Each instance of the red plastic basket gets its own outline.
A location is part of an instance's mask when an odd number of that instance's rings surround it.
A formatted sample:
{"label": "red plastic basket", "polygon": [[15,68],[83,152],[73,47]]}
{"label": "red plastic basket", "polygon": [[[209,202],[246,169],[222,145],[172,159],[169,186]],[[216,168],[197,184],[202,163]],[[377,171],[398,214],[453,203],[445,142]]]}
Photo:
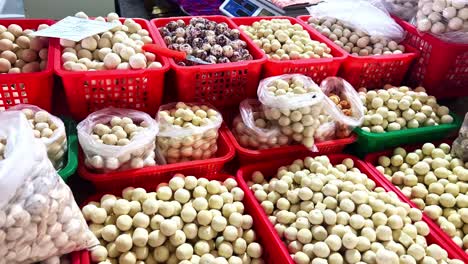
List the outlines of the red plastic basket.
{"label": "red plastic basket", "polygon": [[112,172],[100,174],[89,171],[84,165],[82,152],[80,155],[80,161],[78,169],[78,172],[81,177],[92,182],[96,189],[100,191],[122,189],[130,185],[142,185],[149,181],[158,181],[159,178],[176,173],[181,173],[187,175],[193,175],[191,174],[209,176],[220,172],[225,164],[235,156],[235,151],[227,135],[227,129],[223,126],[220,130],[218,141],[218,151],[216,157],[211,159],[185,162],[172,164],[148,167],[140,169]]}
{"label": "red plastic basket", "polygon": [[[162,101],[165,75],[169,68],[169,64],[166,58],[157,57],[157,59],[164,67],[157,69],[127,70],[111,70],[97,71],[75,72],[64,70],[62,66],[61,55],[62,49],[57,39],[54,43],[55,50],[54,67],[57,74],[61,76],[70,112],[73,117],[78,120],[84,119],[88,114],[100,109],[111,106],[116,107],[140,110],[154,116]],[[156,44],[161,44],[154,35],[147,20],[135,18],[134,20],[144,28],[149,31],[151,36]],[[120,19],[122,23],[126,19]]]}
{"label": "red plastic basket", "polygon": [[[365,157],[365,162],[369,169],[369,172],[377,178],[378,177],[382,183],[386,185],[394,191],[398,196],[402,200],[409,204],[414,208],[418,208],[415,204],[402,193],[399,188],[394,185],[382,174],[377,170],[375,166],[378,162],[378,158],[381,156],[388,156],[392,154],[394,150],[388,150],[369,154]],[[438,232],[441,238],[447,245],[447,246],[458,252],[458,254],[464,255],[464,259],[465,263],[468,263],[468,255],[464,252],[462,248],[455,244],[452,240],[444,231],[440,229],[438,224],[428,217],[425,214],[426,222],[428,222],[433,226],[435,231]],[[422,143],[418,145],[414,145],[403,147],[408,151],[412,151],[422,147]],[[448,140],[437,142],[440,143],[446,143],[451,145],[452,142]]]}
{"label": "red plastic basket", "polygon": [[[406,53],[398,54],[375,56],[357,56],[349,54],[334,43],[330,41],[334,47],[349,55],[343,63],[339,75],[345,79],[356,88],[362,87],[373,88],[381,88],[386,84],[399,85],[403,80],[412,62],[418,55],[415,49],[405,44]],[[308,24],[307,21],[310,16],[299,16],[298,19],[308,28],[318,34],[322,35]]]}
{"label": "red plastic basket", "polygon": [[[239,104],[243,99],[255,97],[261,73],[262,65],[266,59],[265,55],[260,51],[249,41],[247,36],[241,32],[240,39],[247,41],[247,47],[254,59],[250,61],[245,61],[230,63],[207,65],[181,66],[176,64],[173,59],[169,59],[172,68],[172,72],[170,82],[177,92],[177,98],[179,101],[192,102],[207,102],[213,105],[219,109]],[[162,37],[159,32],[158,28],[166,25],[168,22],[180,19],[188,23],[192,17],[176,17],[172,18],[161,18],[151,20],[155,34],[161,43],[163,43]],[[200,16],[219,23],[224,21],[232,29],[238,28],[229,18],[222,16]]]}
{"label": "red plastic basket", "polygon": [[415,62],[411,68],[407,79],[408,83],[413,86],[421,85],[427,89],[428,93],[439,98],[445,98],[461,96],[468,96],[468,44],[459,44],[446,42],[430,34],[418,32],[414,25],[395,17],[393,18],[408,32],[405,41],[405,43],[417,49],[421,55]]}
{"label": "red plastic basket", "polygon": [[[47,111],[52,111],[52,92],[54,84],[53,76],[54,50],[52,43],[49,43],[48,54],[48,59],[46,69],[40,72],[11,74],[0,74],[0,110],[5,110],[18,104],[23,104],[23,103],[36,105]],[[53,20],[41,19],[2,19],[0,22],[1,25],[6,26],[13,24],[17,24],[24,29],[32,29],[37,30],[37,27],[41,24],[46,24],[51,25],[55,23]]]}
{"label": "red plastic basket", "polygon": [[90,264],[91,262],[89,252],[85,250],[81,251],[79,251],[70,253],[70,256],[71,264]]}
{"label": "red plastic basket", "polygon": [[[253,223],[253,229],[256,234],[256,240],[263,248],[263,258],[265,263],[280,264],[284,263],[279,260],[278,248],[275,243],[271,243],[270,236],[271,238],[270,230],[266,228],[264,223],[258,220],[257,209],[255,206],[255,201],[252,201],[250,197],[244,195],[243,205],[244,203],[245,213],[251,215],[254,220]],[[171,174],[166,174],[159,178],[145,181],[134,185],[129,185],[127,186],[142,187],[148,190],[154,190],[158,184],[168,182],[173,176],[175,172]],[[183,175],[191,175],[199,178],[202,177],[212,180],[224,181],[228,178],[236,178],[230,175],[224,174],[205,175],[202,171],[198,173],[186,174]],[[105,193],[101,193],[89,197],[83,205],[84,205],[92,201],[99,201],[100,199]],[[109,189],[109,192],[115,195],[121,195],[121,191],[124,188]]]}
{"label": "red plastic basket", "polygon": [[[293,24],[301,24],[308,33],[312,39],[325,43],[329,47],[334,58],[306,59],[279,61],[268,59],[264,65],[263,70],[263,77],[267,77],[293,73],[298,73],[306,75],[312,78],[315,82],[319,83],[327,77],[337,75],[341,65],[345,60],[347,56],[346,53],[339,49],[328,39],[317,32],[313,31],[308,27],[305,27],[300,21],[295,18],[282,16],[277,16],[273,17],[251,17],[231,18],[238,26],[243,25],[252,25],[254,22],[262,20],[281,19],[287,19]],[[263,52],[262,50],[254,45],[259,51]]]}
{"label": "red plastic basket", "polygon": [[[250,180],[253,172],[258,171],[262,172],[267,178],[271,178],[276,172],[279,167],[291,164],[296,159],[301,159],[310,156],[315,156],[320,154],[311,155],[291,153],[289,157],[276,160],[274,166],[269,162],[253,164],[240,168],[236,177],[241,189],[243,189],[247,198],[253,201],[255,212],[253,215],[259,216],[255,220],[265,223],[265,227],[270,235],[272,243],[276,244],[279,249],[278,252],[278,263],[282,263],[295,264],[294,260],[291,258],[287,248],[268,219],[262,208],[257,201],[247,184],[247,181]],[[468,256],[461,250],[455,249],[452,244],[447,244],[440,234],[441,230],[431,221],[425,216],[423,216],[423,220],[427,223],[430,229],[430,233],[426,238],[429,244],[437,244],[447,251],[450,258],[456,258],[468,263]],[[331,162],[334,164],[341,162],[344,158],[349,158],[353,159],[356,168],[357,168],[375,182],[377,186],[381,187],[388,191],[397,192],[392,188],[390,188],[383,183],[384,182],[379,176],[375,175],[364,162],[359,160],[353,156],[342,154],[334,154],[328,156]]]}
{"label": "red plastic basket", "polygon": [[[235,137],[231,131],[228,131],[227,134],[237,152],[240,165],[242,166],[254,163],[269,161],[275,161],[289,156],[293,153],[298,153],[309,154],[313,153],[303,145],[299,145],[287,146],[269,149],[261,150],[254,150],[248,149],[240,145]],[[357,136],[353,133],[350,137],[346,138],[333,140],[322,142],[316,143],[316,147],[318,148],[318,153],[323,154],[330,154],[341,153],[346,146],[353,143],[357,140]]]}

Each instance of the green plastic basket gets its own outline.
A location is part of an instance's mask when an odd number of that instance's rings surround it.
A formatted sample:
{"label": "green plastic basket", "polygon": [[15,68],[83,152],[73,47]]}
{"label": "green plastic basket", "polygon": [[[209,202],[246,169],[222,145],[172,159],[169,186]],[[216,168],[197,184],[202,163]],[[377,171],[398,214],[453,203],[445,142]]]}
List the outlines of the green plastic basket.
{"label": "green plastic basket", "polygon": [[384,150],[404,145],[435,141],[448,137],[453,132],[460,128],[462,121],[456,114],[450,113],[454,120],[452,124],[445,124],[436,126],[426,127],[381,133],[366,132],[359,127],[354,129],[354,132],[358,135],[358,139],[354,144],[350,145],[350,151],[361,158],[370,153]]}
{"label": "green plastic basket", "polygon": [[58,173],[66,183],[70,176],[74,174],[77,169],[78,165],[78,141],[76,127],[76,123],[72,119],[65,117],[61,118],[64,123],[66,129],[67,137],[67,145],[68,149],[67,151],[65,167],[61,168]]}

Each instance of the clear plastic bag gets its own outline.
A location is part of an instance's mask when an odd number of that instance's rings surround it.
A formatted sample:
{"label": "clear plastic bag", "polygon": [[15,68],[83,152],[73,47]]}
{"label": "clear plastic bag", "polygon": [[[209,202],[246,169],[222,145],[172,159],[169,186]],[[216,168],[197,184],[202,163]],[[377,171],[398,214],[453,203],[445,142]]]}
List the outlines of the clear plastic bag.
{"label": "clear plastic bag", "polygon": [[266,119],[263,112],[261,103],[255,99],[246,99],[241,102],[239,107],[240,113],[233,121],[233,133],[240,145],[249,149],[268,149],[283,146],[289,144],[289,138],[281,133],[279,127],[274,125]]}
{"label": "clear plastic bag", "polygon": [[[132,169],[136,169],[149,166],[153,166],[157,164],[155,157],[155,139],[158,132],[158,124],[153,118],[144,112],[128,109],[122,109],[109,107],[95,112],[91,114],[77,125],[78,139],[85,155],[85,164],[88,168],[102,172]],[[100,142],[99,138],[92,134],[97,124],[109,124],[116,117],[121,119],[128,118],[135,124],[140,124],[143,128],[138,131],[129,141],[127,145],[111,145]],[[114,123],[113,127],[118,126],[122,127],[128,125],[125,121],[121,121],[121,123]],[[112,130],[110,133],[116,134],[117,132]],[[126,134],[131,134],[127,129]],[[108,126],[105,130],[111,130]]]}
{"label": "clear plastic bag", "polygon": [[[181,162],[197,160],[202,160],[214,157],[217,153],[217,149],[218,130],[222,123],[222,115],[213,107],[205,104],[187,103],[170,103],[160,107],[156,118],[160,126],[160,130],[157,139],[158,150],[167,163],[171,164]],[[175,117],[180,114],[189,117],[198,116],[197,121],[200,125],[193,125],[193,120],[184,121],[183,116]]]}
{"label": "clear plastic bag", "polygon": [[265,79],[260,82],[258,90],[258,97],[263,106],[263,111],[266,119],[272,122],[280,127],[282,133],[295,141],[305,145],[307,147],[313,149],[315,145],[314,138],[315,131],[320,125],[319,116],[321,112],[324,95],[319,86],[313,82],[312,78],[299,74],[285,74],[285,75],[270,77]]}
{"label": "clear plastic bag", "polygon": [[383,0],[383,5],[385,6],[389,13],[393,14],[400,18],[404,20],[409,21],[414,17],[417,11],[418,1],[419,0]]}
{"label": "clear plastic bag", "polygon": [[468,112],[465,116],[463,124],[461,128],[460,127],[459,136],[455,140],[452,145],[452,154],[465,162],[468,162]]}
{"label": "clear plastic bag", "polygon": [[18,111],[7,111],[0,114],[0,137],[3,142],[3,153],[0,162],[0,264],[32,263],[44,260],[54,256],[58,256],[97,245],[99,242],[89,229],[74,199],[72,192],[59,176],[48,158],[44,144],[36,140],[25,116]]}
{"label": "clear plastic bag", "polygon": [[338,19],[347,26],[356,30],[360,30],[373,37],[380,37],[398,42],[402,41],[404,38],[404,30],[394,21],[386,10],[385,6],[379,0],[328,0],[330,1],[320,2],[319,4],[307,7],[307,9],[311,16],[319,19],[328,17]]}
{"label": "clear plastic bag", "polygon": [[460,43],[468,43],[468,0],[419,0],[418,5],[418,9],[414,20],[413,21],[419,31],[424,32],[429,32],[446,41]]}
{"label": "clear plastic bag", "polygon": [[[67,140],[65,126],[61,119],[48,113],[44,110],[34,105],[24,104],[20,104],[9,109],[9,111],[14,111],[19,110],[24,113],[34,131],[33,132],[36,138],[40,138],[46,147],[48,156],[56,170],[60,170],[64,165],[64,160],[67,149]],[[53,134],[49,137],[45,137],[43,132],[45,128],[53,129]],[[46,116],[35,116],[39,112],[47,113],[48,117],[47,121],[41,120]]]}
{"label": "clear plastic bag", "polygon": [[330,117],[329,122],[324,122],[317,130],[315,138],[318,141],[322,141],[331,140],[337,138],[345,138],[349,136],[354,128],[360,126],[364,119],[364,109],[359,94],[353,87],[353,86],[343,79],[338,77],[329,77],[321,82],[321,88],[325,95],[323,111],[325,113]]}

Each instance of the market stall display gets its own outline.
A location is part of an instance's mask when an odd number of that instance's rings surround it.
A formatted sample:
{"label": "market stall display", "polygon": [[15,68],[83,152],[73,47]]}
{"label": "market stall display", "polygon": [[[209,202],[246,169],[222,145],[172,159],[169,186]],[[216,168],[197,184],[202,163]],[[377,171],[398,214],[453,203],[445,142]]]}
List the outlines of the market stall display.
{"label": "market stall display", "polygon": [[156,165],[155,142],[156,135],[158,132],[158,123],[147,114],[136,110],[112,108],[107,108],[95,112],[91,114],[84,120],[78,124],[77,128],[80,145],[85,155],[85,164],[88,168],[100,172],[104,172],[133,169]]}
{"label": "market stall display", "polygon": [[218,150],[217,141],[219,135],[218,130],[222,123],[223,119],[221,114],[210,106],[179,102],[161,106],[158,112],[157,118],[160,130],[157,136],[157,147],[168,164],[197,160],[209,159],[215,156]]}
{"label": "market stall display", "polygon": [[286,259],[283,263],[334,263],[349,262],[356,263],[360,261],[367,263],[414,263],[427,261],[434,263],[443,259],[448,263],[465,263],[466,255],[445,245],[445,241],[438,236],[437,228],[417,209],[402,201],[374,175],[368,169],[364,163],[350,156],[344,155],[307,157],[307,155],[295,155],[293,157],[277,160],[274,167],[269,163],[260,163],[241,168],[238,174],[239,185],[252,197],[258,201],[257,207],[264,212],[263,218],[267,218],[270,223],[268,227],[275,235],[275,240]]}
{"label": "market stall display", "polygon": [[120,263],[134,263],[138,260],[148,263],[198,263],[212,262],[221,263],[264,263],[262,259],[263,251],[253,227],[254,223],[252,216],[246,213],[250,211],[242,202],[244,198],[244,194],[233,178],[228,178],[223,181],[213,180],[177,174],[167,182],[159,183],[155,190],[150,192],[142,188],[127,187],[123,190],[120,197],[110,194],[95,198],[81,209],[85,217],[91,223],[90,227],[103,243],[91,251],[91,259],[93,263],[116,261]]}
{"label": "market stall display", "polygon": [[433,96],[428,95],[423,87],[419,87],[413,90],[406,86],[396,87],[387,84],[386,89],[373,90],[361,89],[360,95],[366,111],[363,126],[354,130],[358,135],[358,140],[353,146],[353,151],[360,156],[373,152],[380,151],[406,144],[439,140],[447,137],[461,125],[461,119],[455,114],[450,112],[448,108],[437,103],[437,99]]}
{"label": "market stall display", "polygon": [[443,143],[437,146],[431,143],[425,143],[421,148],[417,148],[410,151],[403,148],[397,148],[390,153],[386,153],[382,155],[378,154],[378,159],[375,164],[377,170],[385,176],[389,181],[400,189],[403,194],[428,216],[433,220],[438,223],[442,230],[446,232],[453,240],[456,244],[466,250],[468,249],[468,235],[463,227],[467,223],[468,189],[468,170],[463,161],[449,154],[451,149],[449,144]]}
{"label": "market stall display", "polygon": [[275,17],[249,17],[233,18],[233,20],[250,38],[257,48],[267,54],[268,59],[264,65],[263,77],[278,76],[276,75],[299,73],[310,77],[316,82],[320,82],[325,78],[329,76],[335,76],[346,57],[345,53],[336,48],[329,40],[317,33],[305,27],[296,18],[277,16]]}
{"label": "market stall display", "polygon": [[[79,42],[62,39],[55,42],[54,70],[62,79],[70,111],[73,117],[78,120],[84,119],[87,115],[97,110],[107,107],[132,108],[146,112],[153,115],[162,101],[165,74],[169,68],[167,60],[148,52],[143,52],[141,48],[145,43],[157,43],[148,21],[139,18],[131,19],[120,18],[116,13],[110,13],[106,18],[100,17],[94,18],[100,21],[109,21],[117,26],[109,31],[83,39]],[[75,15],[81,18],[87,18],[86,14],[80,12]]]}
{"label": "market stall display", "polygon": [[17,111],[0,113],[0,118],[2,122],[0,129],[0,136],[3,140],[2,144],[3,148],[0,164],[0,176],[2,184],[0,203],[1,210],[0,217],[0,232],[3,238],[1,244],[1,262],[6,263],[31,263],[66,254],[76,250],[86,249],[98,244],[96,237],[90,232],[69,188],[60,178],[49,160],[43,143],[35,139],[29,123],[23,114]]}
{"label": "market stall display", "polygon": [[[194,27],[189,35],[207,33],[211,36],[207,39],[209,43],[204,45],[206,49],[210,45],[210,53],[212,53],[211,47],[217,57],[216,64],[208,65],[203,65],[181,66],[173,59],[168,59],[173,70],[171,77],[171,82],[175,89],[177,101],[190,102],[210,103],[219,109],[227,108],[231,106],[237,106],[242,100],[255,96],[263,64],[266,59],[264,54],[253,46],[244,33],[239,31],[237,26],[228,18],[223,16],[203,16],[201,17],[180,17],[153,19],[151,22],[153,27],[157,30],[157,36],[160,42],[164,42],[163,37],[164,33],[160,33],[161,28],[165,28],[169,23],[177,25],[177,21],[189,25],[191,21],[202,21],[198,26],[203,28],[209,25],[220,25],[218,31],[214,30],[201,30]],[[234,55],[234,50],[242,50],[241,60],[236,59],[232,59]],[[206,36],[199,35],[195,43],[202,46],[201,37],[206,38]],[[186,32],[182,27],[179,29],[183,42],[187,41],[182,37]],[[222,33],[233,33],[233,41],[227,36]],[[187,51],[194,50],[195,47],[186,44]],[[224,54],[231,55],[231,49],[233,47],[231,59],[227,60]],[[223,63],[218,63],[218,58],[222,58]],[[225,45],[229,42],[235,46]],[[225,52],[222,46],[227,46]],[[205,53],[201,51],[203,57]],[[170,46],[165,44],[166,48]]]}
{"label": "market stall display", "polygon": [[20,111],[24,114],[33,130],[34,136],[42,141],[46,147],[48,156],[53,165],[56,170],[59,170],[65,166],[65,156],[67,152],[67,137],[65,127],[63,121],[59,118],[54,116],[40,108],[33,105],[21,104],[8,109],[14,111]]}
{"label": "market stall display", "polygon": [[36,30],[53,24],[54,20],[40,19],[2,19],[0,22],[0,41],[1,49],[0,60],[3,71],[0,77],[0,81],[2,84],[2,89],[0,89],[0,110],[4,110],[21,103],[32,104],[36,105],[48,111],[52,110],[53,68],[54,49],[49,40],[41,37],[34,37],[26,35]]}

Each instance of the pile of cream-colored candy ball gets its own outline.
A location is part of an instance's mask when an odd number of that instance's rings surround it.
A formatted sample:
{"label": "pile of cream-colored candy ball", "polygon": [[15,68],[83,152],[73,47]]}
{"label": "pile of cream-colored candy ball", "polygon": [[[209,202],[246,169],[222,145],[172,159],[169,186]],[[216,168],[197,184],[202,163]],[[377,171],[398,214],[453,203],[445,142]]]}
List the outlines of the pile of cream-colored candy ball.
{"label": "pile of cream-colored candy ball", "polygon": [[241,25],[240,28],[252,39],[255,44],[265,52],[270,59],[275,60],[292,60],[314,58],[332,58],[331,49],[324,43],[314,40],[312,40],[308,32],[299,24],[293,24],[287,19],[275,19],[267,20],[263,19],[255,22],[250,26]]}
{"label": "pile of cream-colored candy ball", "polygon": [[253,182],[249,182],[250,188],[268,216],[270,221],[286,245],[294,261],[299,264],[354,263],[375,263],[379,264],[398,263],[439,263],[462,264],[462,261],[449,259],[447,252],[438,245],[428,243],[425,237],[430,233],[429,227],[422,219],[422,212],[400,201],[394,192],[386,192],[382,187],[375,187],[375,183],[357,169],[352,159],[344,159],[341,164],[332,165],[327,156],[319,156],[314,158],[308,157],[294,161],[292,165],[280,167],[275,177],[267,181],[260,172],[254,172],[252,176]]}
{"label": "pile of cream-colored candy ball", "polygon": [[[47,65],[48,53],[48,46],[49,42],[47,38],[31,36],[29,34],[35,31],[32,29],[24,29],[19,25],[15,24],[11,24],[6,27],[0,24],[0,73],[23,73],[38,72],[45,69]],[[39,30],[49,27],[45,24],[40,24],[37,29]]]}
{"label": "pile of cream-colored candy ball", "polygon": [[160,131],[157,137],[157,145],[159,150],[165,158],[167,163],[175,163],[196,160],[201,160],[213,157],[216,153],[218,149],[217,145],[218,129],[222,122],[222,117],[219,112],[205,105],[188,105],[179,101],[172,109],[164,110],[158,112],[158,121],[160,125]]}
{"label": "pile of cream-colored candy ball", "polygon": [[468,33],[468,2],[465,0],[419,0],[418,5],[418,10],[416,16],[416,21],[417,29],[423,32],[430,32],[434,34],[440,34],[459,31],[461,33]]}
{"label": "pile of cream-colored candy ball", "polygon": [[385,0],[383,3],[389,12],[403,19],[408,21],[413,18],[416,13],[417,6],[418,4],[418,0]]}
{"label": "pile of cream-colored candy ball", "polygon": [[450,146],[444,143],[436,147],[431,143],[426,143],[422,147],[411,152],[408,152],[402,148],[397,148],[393,151],[393,155],[388,157],[384,156],[379,157],[377,169],[389,179],[392,183],[400,188],[406,197],[410,199],[433,220],[437,222],[444,231],[461,247],[468,251],[468,163],[463,164],[463,161],[454,157],[450,153]]}
{"label": "pile of cream-colored candy ball", "polygon": [[388,40],[384,38],[376,36],[371,36],[360,30],[354,30],[350,27],[346,26],[340,21],[334,18],[323,18],[319,19],[314,17],[309,17],[308,23],[339,46],[353,55],[358,56],[401,54],[405,51],[405,47],[392,40]]}
{"label": "pile of cream-colored candy ball", "polygon": [[365,117],[362,127],[364,131],[376,133],[381,133],[421,127],[434,126],[441,124],[448,124],[453,122],[453,118],[449,113],[449,109],[444,106],[440,106],[434,96],[430,96],[426,93],[424,88],[420,87],[413,90],[406,86],[394,87],[390,85],[385,86],[389,89],[370,90],[368,91],[364,88],[359,89],[359,93],[364,106]]}
{"label": "pile of cream-colored candy ball", "polygon": [[[118,14],[111,13],[107,15],[107,22],[115,23],[116,27],[108,31],[84,39],[79,42],[75,42],[70,40],[61,39],[63,69],[71,71],[130,69],[158,68],[162,67],[161,63],[157,62],[154,54],[142,50],[142,45],[153,43],[148,31],[132,19],[125,19],[124,23],[120,22]],[[87,19],[89,17],[81,11],[74,16]],[[95,21],[106,21],[104,17],[96,17]]]}
{"label": "pile of cream-colored candy ball", "polygon": [[[275,124],[279,125],[283,134],[304,145],[309,148],[314,146],[314,135],[316,130],[321,124],[319,118],[322,108],[321,102],[303,107],[290,109],[286,108],[273,107],[264,104],[264,114],[266,119],[273,122]],[[317,93],[317,96],[323,94],[318,86],[314,83],[304,83],[304,78],[294,77],[286,80],[277,78],[271,82],[266,84],[266,89],[268,96],[272,97],[281,96],[292,96],[303,95],[307,98],[309,93]]]}
{"label": "pile of cream-colored candy ball", "polygon": [[287,145],[290,141],[288,137],[284,135],[279,131],[275,132],[271,131],[271,135],[267,136],[262,135],[257,132],[256,129],[272,130],[276,129],[271,126],[271,122],[266,119],[262,111],[258,111],[253,113],[255,129],[248,127],[243,121],[241,116],[236,117],[233,122],[233,134],[236,138],[240,145],[249,149],[256,149],[260,150],[274,148]]}
{"label": "pile of cream-colored candy ball", "polygon": [[46,111],[42,110],[36,112],[29,108],[25,108],[21,110],[28,120],[33,130],[34,136],[41,139],[45,143],[47,150],[47,154],[55,169],[59,169],[63,167],[64,163],[64,157],[67,151],[67,141],[66,134],[64,126],[62,122],[58,123],[59,119],[53,116]]}
{"label": "pile of cream-colored candy ball", "polygon": [[189,176],[179,175],[174,176],[168,183],[162,183],[156,188],[156,192],[147,192],[142,188],[136,188],[130,187],[123,190],[122,198],[111,195],[104,195],[99,202],[93,202],[83,207],[82,212],[90,224],[90,228],[101,241],[101,245],[91,250],[91,257],[93,262],[101,264],[119,263],[124,264],[147,263],[147,264],[164,263],[172,264],[207,263],[231,264],[244,263],[260,264],[264,263],[262,259],[262,248],[256,241],[256,234],[252,229],[253,221],[252,217],[244,213],[244,206],[242,202],[244,195],[243,191],[237,187],[237,182],[231,178],[222,182]]}
{"label": "pile of cream-colored candy ball", "polygon": [[[132,139],[139,133],[148,127],[148,125],[144,120],[138,126],[130,117],[122,117],[114,116],[108,124],[97,123],[93,126],[91,137],[97,142],[105,145],[114,146],[120,146],[122,147],[131,144]],[[129,164],[129,168],[136,169],[156,165],[154,151],[155,145],[154,142],[142,149],[127,155],[123,155],[119,157],[104,157],[100,155],[94,155],[87,158],[85,164],[89,167],[95,169],[117,170],[123,165],[127,163]]]}

